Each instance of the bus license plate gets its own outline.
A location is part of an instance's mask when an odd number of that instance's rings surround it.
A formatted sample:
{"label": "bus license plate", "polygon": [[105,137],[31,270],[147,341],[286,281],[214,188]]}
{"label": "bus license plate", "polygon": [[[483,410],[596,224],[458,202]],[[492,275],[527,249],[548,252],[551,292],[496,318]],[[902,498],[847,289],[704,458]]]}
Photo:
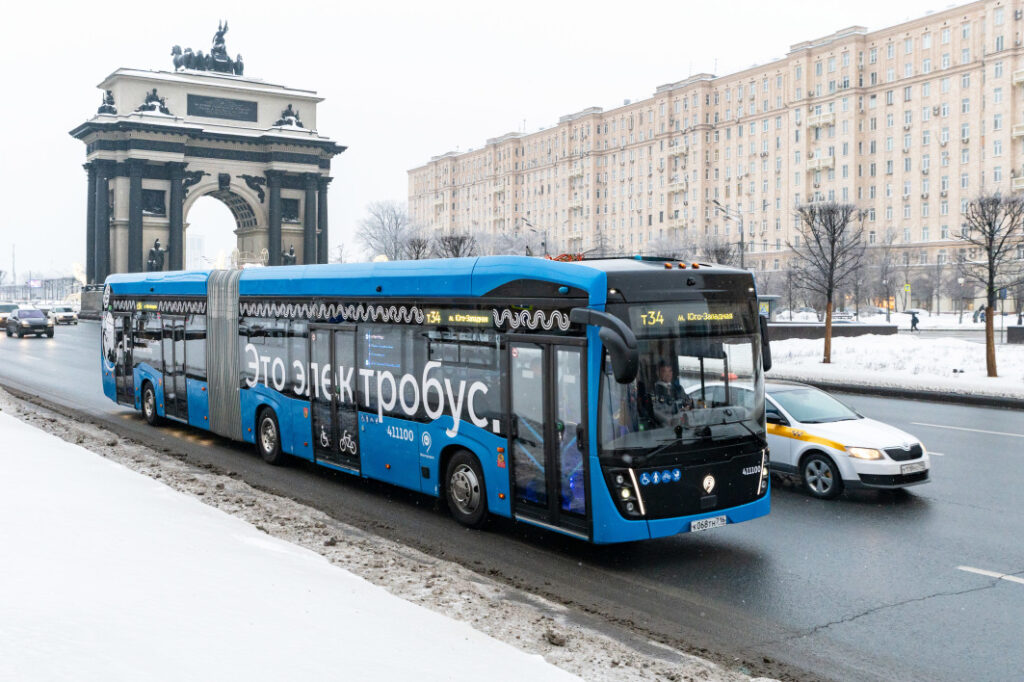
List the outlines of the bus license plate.
{"label": "bus license plate", "polygon": [[691,522],[690,528],[690,532],[696,532],[719,527],[727,525],[727,517],[723,515],[699,520]]}
{"label": "bus license plate", "polygon": [[908,474],[920,472],[925,470],[926,466],[924,462],[918,462],[916,463],[905,464],[901,465],[901,474]]}

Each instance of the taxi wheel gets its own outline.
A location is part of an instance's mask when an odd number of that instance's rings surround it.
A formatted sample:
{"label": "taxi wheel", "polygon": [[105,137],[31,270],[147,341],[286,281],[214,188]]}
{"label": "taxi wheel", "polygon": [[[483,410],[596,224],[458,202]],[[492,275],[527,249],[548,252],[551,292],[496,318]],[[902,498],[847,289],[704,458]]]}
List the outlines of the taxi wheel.
{"label": "taxi wheel", "polygon": [[833,499],[841,493],[843,488],[843,482],[838,468],[828,456],[821,453],[814,452],[805,457],[801,466],[801,477],[804,487],[811,495],[820,499]]}

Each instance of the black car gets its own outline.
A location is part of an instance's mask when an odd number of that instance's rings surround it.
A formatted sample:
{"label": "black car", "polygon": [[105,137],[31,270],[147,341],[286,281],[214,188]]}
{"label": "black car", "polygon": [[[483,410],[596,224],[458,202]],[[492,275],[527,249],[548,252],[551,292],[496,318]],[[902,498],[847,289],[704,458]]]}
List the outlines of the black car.
{"label": "black car", "polygon": [[54,334],[53,320],[39,310],[28,308],[21,308],[10,313],[6,325],[6,335],[10,337],[16,334],[20,338],[28,334],[45,335],[52,338]]}

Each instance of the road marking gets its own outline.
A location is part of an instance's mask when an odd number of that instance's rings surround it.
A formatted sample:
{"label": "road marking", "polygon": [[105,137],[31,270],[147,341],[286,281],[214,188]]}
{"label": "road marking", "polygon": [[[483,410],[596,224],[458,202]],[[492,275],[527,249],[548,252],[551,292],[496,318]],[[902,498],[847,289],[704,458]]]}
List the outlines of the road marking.
{"label": "road marking", "polygon": [[965,431],[979,433],[1024,438],[1024,434],[1011,433],[977,429],[944,425],[940,425],[927,423],[912,422],[911,424],[929,427]]}
{"label": "road marking", "polygon": [[1012,575],[966,566],[958,566],[957,569],[962,571],[974,573],[998,579],[1001,579],[1022,584],[1024,584],[1024,578]]}
{"label": "road marking", "polygon": [[931,456],[945,456],[944,453],[940,453],[932,451],[928,451],[928,454]]}

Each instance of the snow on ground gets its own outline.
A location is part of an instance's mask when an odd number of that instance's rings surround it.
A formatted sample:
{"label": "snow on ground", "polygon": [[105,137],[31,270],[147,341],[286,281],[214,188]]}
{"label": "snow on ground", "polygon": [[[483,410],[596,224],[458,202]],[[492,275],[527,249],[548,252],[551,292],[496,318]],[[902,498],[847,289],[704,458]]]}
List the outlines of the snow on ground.
{"label": "snow on ground", "polygon": [[959,339],[947,338],[924,338],[910,334],[833,337],[831,365],[822,364],[824,340],[789,339],[771,342],[773,367],[767,374],[767,379],[821,380],[856,385],[895,387],[980,395],[1024,398],[1024,346],[998,344],[996,352],[998,378],[987,378],[984,345]]}
{"label": "snow on ground", "polygon": [[736,682],[750,679],[693,656],[648,641],[648,654],[575,623],[563,607],[344,524],[301,504],[256,490],[228,474],[216,474],[83,423],[73,421],[0,392],[0,621],[0,679],[50,680],[317,679],[524,680],[717,680]]}

